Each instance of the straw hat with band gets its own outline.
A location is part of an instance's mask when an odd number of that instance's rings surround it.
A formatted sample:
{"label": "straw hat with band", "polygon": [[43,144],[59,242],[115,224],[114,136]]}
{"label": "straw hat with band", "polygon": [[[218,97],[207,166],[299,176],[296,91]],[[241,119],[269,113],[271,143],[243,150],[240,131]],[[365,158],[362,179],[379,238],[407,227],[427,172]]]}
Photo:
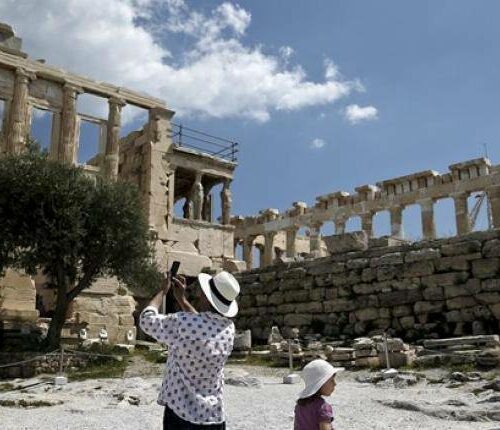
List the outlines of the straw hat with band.
{"label": "straw hat with band", "polygon": [[332,376],[341,371],[346,370],[343,368],[336,368],[324,360],[318,359],[310,362],[303,368],[301,376],[305,383],[305,388],[299,394],[299,399],[307,398],[317,393],[321,388]]}
{"label": "straw hat with band", "polygon": [[233,275],[225,271],[224,270],[212,277],[211,275],[202,273],[198,275],[198,279],[200,286],[211,305],[221,314],[226,317],[234,317],[238,312],[238,305],[235,299],[239,295],[240,287],[238,282]]}

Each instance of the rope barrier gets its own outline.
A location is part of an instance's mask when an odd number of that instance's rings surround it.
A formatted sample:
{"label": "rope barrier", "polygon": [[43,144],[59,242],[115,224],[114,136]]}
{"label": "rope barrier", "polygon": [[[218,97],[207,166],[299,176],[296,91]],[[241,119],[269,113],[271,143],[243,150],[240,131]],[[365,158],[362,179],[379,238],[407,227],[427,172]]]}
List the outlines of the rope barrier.
{"label": "rope barrier", "polygon": [[[39,360],[45,358],[49,356],[55,356],[60,355],[61,348],[53,351],[46,354],[33,357],[29,359],[24,360],[0,365],[0,368],[4,368],[17,366]],[[64,350],[63,355],[73,355],[71,356],[79,355],[101,357],[110,357],[115,359],[118,357],[123,357],[120,355],[102,354],[90,352],[78,351],[76,350],[72,351]]]}
{"label": "rope barrier", "polygon": [[23,364],[38,360],[41,358],[47,358],[45,357],[50,356],[57,355],[58,350],[56,350],[49,353],[42,355],[36,356],[32,358],[16,362],[5,364],[0,365],[0,368],[4,368],[17,366]]}

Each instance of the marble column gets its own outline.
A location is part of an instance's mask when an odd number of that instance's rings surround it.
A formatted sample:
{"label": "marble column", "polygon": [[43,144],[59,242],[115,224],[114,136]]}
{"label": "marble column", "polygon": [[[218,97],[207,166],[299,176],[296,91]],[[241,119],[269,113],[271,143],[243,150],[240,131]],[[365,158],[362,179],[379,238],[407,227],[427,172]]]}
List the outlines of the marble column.
{"label": "marble column", "polygon": [[342,217],[341,217],[334,219],[335,229],[335,233],[336,235],[345,234],[346,224],[346,219]]}
{"label": "marble column", "polygon": [[104,159],[104,176],[110,180],[116,180],[118,175],[119,151],[119,137],[121,125],[121,113],[122,107],[126,105],[123,100],[116,98],[110,98],[108,102],[109,104],[108,122],[107,126],[106,147]]}
{"label": "marble column", "polygon": [[204,189],[204,192],[203,209],[202,219],[207,222],[212,223],[213,221],[213,214],[212,199],[212,195],[209,190]]}
{"label": "marble column", "polygon": [[291,227],[286,230],[286,256],[289,258],[295,258],[297,253],[296,250],[296,243],[297,233],[299,229],[298,227]]}
{"label": "marble column", "polygon": [[489,186],[486,191],[487,192],[489,207],[489,215],[491,219],[491,223],[493,228],[498,229],[500,228],[500,185]]}
{"label": "marble column", "polygon": [[454,201],[455,211],[456,225],[456,229],[457,235],[464,235],[470,233],[471,229],[471,225],[469,217],[468,208],[468,198],[469,194],[465,192],[453,194],[451,196]]}
{"label": "marble column", "polygon": [[224,181],[223,188],[221,192],[222,216],[222,225],[229,225],[230,223],[232,207],[232,194],[230,189],[231,179],[225,179]]}
{"label": "marble column", "polygon": [[202,176],[201,172],[196,172],[195,180],[193,186],[191,190],[191,194],[190,199],[192,203],[193,207],[193,220],[202,220],[202,215],[204,196],[204,189],[202,183]]}
{"label": "marble column", "polygon": [[423,238],[427,240],[434,239],[436,238],[436,233],[434,217],[434,203],[433,199],[429,198],[418,202],[421,207],[421,218],[422,226]]}
{"label": "marble column", "polygon": [[16,70],[13,94],[12,100],[9,107],[9,115],[7,125],[5,148],[7,153],[18,154],[24,150],[29,132],[29,105],[28,101],[29,97],[29,84],[30,80],[34,79],[35,75],[21,68],[17,68]]}
{"label": "marble column", "polygon": [[77,127],[78,123],[77,116],[77,96],[84,91],[80,88],[70,84],[65,84],[63,88],[63,104],[61,116],[60,135],[59,143],[57,153],[57,160],[72,164],[76,161],[77,147],[78,143],[76,139],[79,133]]}
{"label": "marble column", "polygon": [[318,253],[318,255],[321,251],[321,227],[323,223],[321,222],[315,222],[309,225],[310,236],[310,252],[313,253]]}
{"label": "marble column", "polygon": [[268,266],[273,264],[274,260],[274,238],[276,234],[276,232],[268,232],[264,234],[265,241],[264,248],[264,253],[263,260],[264,266]]}
{"label": "marble column", "polygon": [[260,244],[255,244],[255,246],[259,251],[259,267],[261,267],[261,268],[265,266],[265,249],[264,245]]}
{"label": "marble column", "polygon": [[389,211],[390,213],[391,232],[391,236],[398,238],[403,238],[403,231],[402,218],[403,208],[399,206],[394,206],[396,207],[391,207]]}
{"label": "marble column", "polygon": [[361,229],[367,234],[368,238],[372,238],[373,236],[373,218],[374,214],[370,212],[362,214],[361,213],[360,219],[361,217]]}
{"label": "marble column", "polygon": [[246,238],[243,241],[243,259],[245,262],[247,266],[247,270],[248,270],[252,269],[253,265],[253,243],[255,239],[254,235]]}

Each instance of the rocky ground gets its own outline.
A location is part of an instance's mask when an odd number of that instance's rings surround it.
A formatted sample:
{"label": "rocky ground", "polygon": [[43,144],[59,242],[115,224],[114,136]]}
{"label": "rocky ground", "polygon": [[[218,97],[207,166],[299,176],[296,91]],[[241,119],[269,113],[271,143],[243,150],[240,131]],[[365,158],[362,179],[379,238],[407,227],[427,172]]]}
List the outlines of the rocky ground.
{"label": "rocky ground", "polygon": [[[337,429],[480,429],[500,430],[500,379],[494,374],[455,373],[452,377],[446,370],[435,370],[420,374],[404,375],[393,380],[383,380],[372,372],[345,372],[339,376],[337,390],[330,399],[337,416],[335,421]],[[62,387],[56,387],[40,378],[11,381],[16,391],[0,391],[0,426],[2,430],[23,429],[160,429],[162,410],[155,401],[160,381],[159,367],[136,360],[121,379],[100,379],[72,382]],[[280,380],[287,370],[236,364],[227,366],[226,402],[229,430],[279,430],[292,428],[295,397],[302,385],[283,385]]]}

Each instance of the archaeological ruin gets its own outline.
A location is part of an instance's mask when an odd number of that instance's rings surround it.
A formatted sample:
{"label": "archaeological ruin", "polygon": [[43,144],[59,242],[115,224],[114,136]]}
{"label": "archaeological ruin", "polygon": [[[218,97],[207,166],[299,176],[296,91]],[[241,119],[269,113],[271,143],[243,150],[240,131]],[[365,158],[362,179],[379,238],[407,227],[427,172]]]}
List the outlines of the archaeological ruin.
{"label": "archaeological ruin", "polygon": [[[80,165],[88,175],[100,175],[111,180],[126,180],[138,185],[153,238],[159,265],[166,270],[174,260],[181,261],[181,273],[192,277],[202,271],[215,271],[222,268],[234,271],[240,270],[244,264],[234,259],[234,226],[230,225],[232,199],[231,184],[236,166],[237,144],[171,123],[174,112],[161,100],[123,88],[82,77],[48,65],[42,60],[32,60],[22,50],[22,42],[8,25],[0,24],[0,103],[1,111],[0,154],[21,152],[25,147],[28,136],[32,135],[34,122],[41,116],[49,118],[49,141],[46,147],[51,159]],[[113,279],[101,279],[74,301],[63,336],[70,340],[82,335],[87,338],[97,338],[102,328],[107,331],[109,343],[135,343],[136,329],[134,318],[148,298],[138,293],[133,297],[125,287]],[[46,280],[41,276],[33,278],[9,270],[0,283],[1,310],[0,314],[1,326],[5,332],[27,333],[33,325],[46,323],[54,306],[54,291],[46,288]],[[146,122],[141,130],[122,135],[122,114],[128,105],[142,109]],[[105,102],[108,107],[107,117],[92,116],[83,110],[78,100],[90,95],[97,102]],[[220,219],[214,218],[214,194],[220,188]],[[97,152],[85,160],[79,159],[86,146],[96,146]],[[80,138],[90,125],[97,129],[93,140]],[[180,214],[175,213],[176,207],[183,203]]]}
{"label": "archaeological ruin", "polygon": [[[0,154],[22,152],[40,114],[50,119],[47,149],[52,159],[80,165],[89,175],[133,182],[139,187],[160,265],[166,271],[174,260],[181,261],[181,273],[187,276],[224,269],[238,274],[242,286],[238,329],[251,329],[255,339],[266,340],[272,326],[328,336],[354,337],[387,330],[408,339],[454,335],[499,333],[500,309],[500,168],[484,157],[451,165],[445,174],[430,170],[355,188],[355,194],[339,191],[317,197],[313,207],[296,201],[288,211],[265,209],[255,216],[233,216],[231,186],[237,164],[237,143],[172,123],[174,112],[161,100],[131,90],[79,76],[30,58],[22,50],[21,41],[8,25],[0,24],[0,103],[1,111]],[[113,279],[101,279],[74,301],[63,336],[68,342],[83,338],[96,339],[104,328],[110,343],[134,344],[138,335],[134,318],[148,300],[144,293],[130,291]],[[19,336],[47,323],[55,298],[42,276],[32,278],[9,269],[0,282],[0,327]],[[433,205],[445,198],[454,199],[456,238],[437,238]],[[403,210],[415,204],[421,208],[422,241],[409,242],[403,233]],[[129,105],[141,109],[147,121],[140,130],[123,133],[122,116]],[[107,116],[92,115],[82,109],[81,101],[88,95],[107,104]],[[375,237],[373,217],[382,211],[390,213],[390,235]],[[486,208],[489,231],[474,232],[475,221],[480,207]],[[347,221],[355,216],[361,218],[361,231],[346,231]],[[91,156],[81,159],[85,144],[98,149]],[[335,234],[322,235],[322,225],[334,223]],[[94,127],[93,139],[81,139],[88,127]],[[479,197],[471,203],[471,195]]]}

